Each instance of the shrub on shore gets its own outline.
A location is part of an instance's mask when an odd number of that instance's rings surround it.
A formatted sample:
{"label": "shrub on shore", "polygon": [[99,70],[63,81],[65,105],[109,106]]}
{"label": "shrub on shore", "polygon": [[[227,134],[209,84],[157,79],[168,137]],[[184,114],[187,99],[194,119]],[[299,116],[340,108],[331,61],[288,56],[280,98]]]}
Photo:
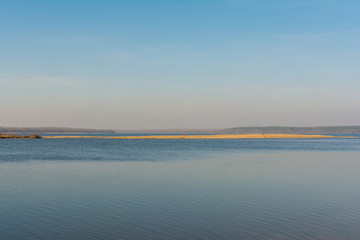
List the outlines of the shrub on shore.
{"label": "shrub on shore", "polygon": [[33,135],[29,135],[28,138],[35,139],[41,138],[41,136],[35,134]]}

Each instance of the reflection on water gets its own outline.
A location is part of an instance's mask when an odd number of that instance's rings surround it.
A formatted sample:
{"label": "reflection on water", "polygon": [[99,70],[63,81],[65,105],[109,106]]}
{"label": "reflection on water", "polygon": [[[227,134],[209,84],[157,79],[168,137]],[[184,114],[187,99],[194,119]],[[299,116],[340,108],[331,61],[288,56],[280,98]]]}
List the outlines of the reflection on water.
{"label": "reflection on water", "polygon": [[19,162],[3,161],[0,165],[0,227],[0,239],[175,239],[337,239],[358,240],[360,235],[360,194],[358,190],[360,163],[360,151],[266,151],[246,152],[222,151],[207,154],[207,158],[170,161],[25,161]]}

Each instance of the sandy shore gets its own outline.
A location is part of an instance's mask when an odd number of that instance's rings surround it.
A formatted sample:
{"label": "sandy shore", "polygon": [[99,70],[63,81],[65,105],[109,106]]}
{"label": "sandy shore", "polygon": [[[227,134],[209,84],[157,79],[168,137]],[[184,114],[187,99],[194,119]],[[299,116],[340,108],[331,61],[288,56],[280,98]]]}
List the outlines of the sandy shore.
{"label": "sandy shore", "polygon": [[67,138],[92,138],[113,139],[240,139],[263,138],[336,138],[336,136],[320,135],[313,135],[291,134],[217,134],[215,135],[162,135],[140,136],[44,136],[41,138],[50,138],[54,139]]}

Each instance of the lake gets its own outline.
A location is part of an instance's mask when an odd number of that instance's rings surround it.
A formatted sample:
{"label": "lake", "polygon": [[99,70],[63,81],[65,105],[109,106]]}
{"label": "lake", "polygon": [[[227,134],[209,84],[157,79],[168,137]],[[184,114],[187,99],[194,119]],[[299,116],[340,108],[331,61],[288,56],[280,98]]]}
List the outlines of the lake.
{"label": "lake", "polygon": [[360,138],[337,138],[333,139],[138,139],[131,140],[115,139],[5,139],[0,141],[0,239],[8,240],[43,239],[108,239],[135,240],[150,239],[157,240],[198,239],[215,240],[245,239],[250,240],[269,239],[276,240],[293,239],[360,240]]}

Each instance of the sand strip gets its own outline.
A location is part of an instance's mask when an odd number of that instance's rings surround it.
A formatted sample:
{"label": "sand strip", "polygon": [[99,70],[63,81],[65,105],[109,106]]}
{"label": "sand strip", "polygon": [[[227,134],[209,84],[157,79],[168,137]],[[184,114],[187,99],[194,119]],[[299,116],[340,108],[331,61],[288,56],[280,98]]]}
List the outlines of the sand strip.
{"label": "sand strip", "polygon": [[345,138],[341,136],[317,135],[313,135],[291,134],[217,134],[215,135],[162,135],[140,136],[43,136],[42,138],[54,139],[71,138],[91,138],[112,139],[241,139],[264,138]]}

